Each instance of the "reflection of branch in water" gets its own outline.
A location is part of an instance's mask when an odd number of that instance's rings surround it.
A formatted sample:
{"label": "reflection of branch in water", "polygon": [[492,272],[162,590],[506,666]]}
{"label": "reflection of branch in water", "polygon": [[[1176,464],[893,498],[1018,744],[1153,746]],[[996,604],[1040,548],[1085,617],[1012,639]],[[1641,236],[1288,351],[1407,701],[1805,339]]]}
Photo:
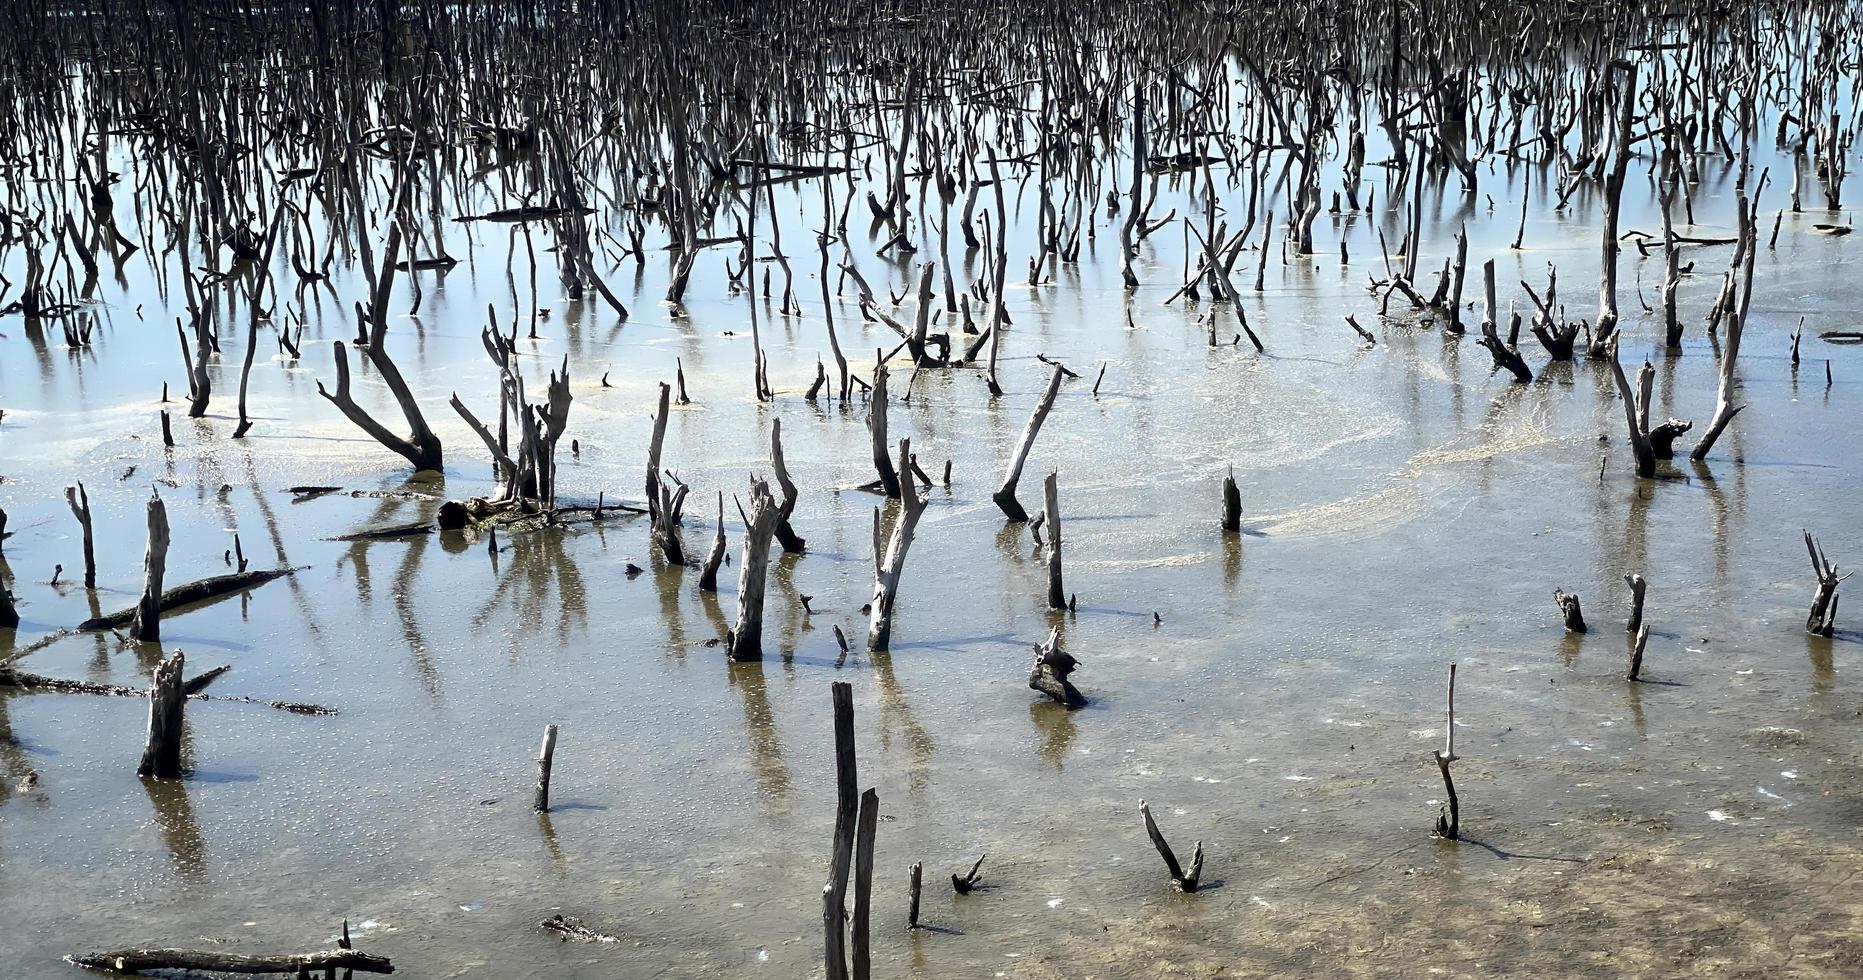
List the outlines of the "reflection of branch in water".
{"label": "reflection of branch in water", "polygon": [[540,835],[551,862],[559,877],[564,877],[567,873],[567,859],[559,843],[549,812],[543,811],[536,814]]}
{"label": "reflection of branch in water", "polygon": [[[660,603],[661,617],[667,628],[667,652],[682,662],[686,654],[687,641],[683,621],[679,608],[679,590],[684,577],[684,569],[669,563],[658,563],[653,566],[654,587]],[[702,598],[711,600],[709,606],[714,609],[717,604],[711,593],[703,593]],[[718,635],[722,638],[724,630],[720,628]]]}
{"label": "reflection of branch in water", "polygon": [[[722,643],[731,626],[715,593],[701,592],[699,596],[701,608],[713,628],[715,636]],[[685,651],[682,632],[678,644],[674,649],[677,656],[683,659]],[[669,636],[669,643],[674,641]]]}
{"label": "reflection of branch in water", "polygon": [[1627,700],[1633,726],[1639,738],[1647,738],[1647,721],[1643,710],[1642,699],[1642,691],[1643,685],[1638,683],[1630,683],[1625,685],[1627,692]]}
{"label": "reflection of branch in water", "polygon": [[148,796],[154,812],[154,819],[160,838],[173,857],[177,874],[186,882],[198,882],[205,873],[205,843],[189,799],[186,781],[181,779],[139,779]]}
{"label": "reflection of branch in water", "polygon": [[[248,454],[247,461],[249,486],[276,555],[275,567],[291,567],[286,551],[276,516],[259,484],[252,457]],[[287,576],[285,580],[309,633],[313,636],[321,635],[322,628],[315,614],[315,609],[297,576]]]}
{"label": "reflection of branch in water", "polygon": [[587,593],[578,565],[564,545],[562,528],[547,528],[511,537],[502,550],[511,562],[499,572],[497,588],[472,618],[473,628],[483,630],[496,609],[510,596],[516,629],[507,631],[508,646],[512,654],[522,647],[521,641],[531,630],[553,623],[558,645],[567,645],[571,628],[587,624]]}
{"label": "reflection of branch in water", "polygon": [[393,587],[393,604],[412,655],[414,666],[424,688],[430,695],[438,695],[439,676],[428,652],[428,646],[413,607],[414,582],[429,538],[422,537],[407,542],[407,550],[396,570]]}
{"label": "reflection of branch in water", "polygon": [[761,661],[739,661],[727,659],[726,664],[728,680],[742,695],[751,764],[764,799],[770,802],[777,812],[786,812],[790,786],[788,773],[782,755],[782,748],[769,705]]}
{"label": "reflection of branch in water", "polygon": [[1042,760],[1057,770],[1064,770],[1064,761],[1078,730],[1074,719],[1077,712],[1053,701],[1040,700],[1029,702],[1030,719],[1043,738],[1039,749]]}
{"label": "reflection of branch in water", "polygon": [[930,734],[917,720],[896,680],[890,651],[876,650],[868,654],[879,693],[880,734],[883,749],[890,750],[893,732],[897,730],[906,742],[908,790],[916,795],[928,788],[935,745]]}

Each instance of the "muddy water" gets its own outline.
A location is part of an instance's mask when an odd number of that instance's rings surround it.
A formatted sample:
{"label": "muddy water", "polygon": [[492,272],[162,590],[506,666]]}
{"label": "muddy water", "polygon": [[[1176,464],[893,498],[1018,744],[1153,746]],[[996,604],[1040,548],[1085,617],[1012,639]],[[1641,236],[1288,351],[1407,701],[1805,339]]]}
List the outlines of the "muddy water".
{"label": "muddy water", "polygon": [[[328,704],[340,715],[310,718],[234,701],[189,704],[185,781],[147,784],[133,777],[147,707],[135,699],[0,692],[0,776],[39,770],[42,792],[0,798],[0,975],[56,976],[63,952],[138,943],[286,950],[325,944],[345,917],[362,945],[417,977],[802,976],[820,972],[820,902],[834,806],[828,682],[854,685],[862,782],[879,790],[875,973],[887,976],[1153,976],[1160,972],[1615,973],[1778,969],[1844,975],[1859,962],[1856,828],[1863,809],[1856,633],[1803,634],[1811,580],[1798,531],[1811,527],[1840,565],[1862,554],[1856,350],[1808,339],[1794,372],[1789,332],[1855,327],[1855,246],[1792,215],[1758,260],[1738,419],[1707,462],[1635,481],[1608,372],[1580,360],[1519,387],[1491,374],[1487,352],[1409,317],[1380,323],[1364,286],[1402,214],[1319,220],[1316,257],[1268,261],[1264,290],[1243,303],[1268,352],[1207,344],[1206,307],[1164,306],[1186,260],[1176,222],[1144,243],[1136,295],[1120,289],[1111,218],[1051,286],[1012,285],[999,401],[972,370],[924,371],[889,417],[933,474],[951,459],[953,485],[935,489],[906,567],[891,654],[838,658],[833,626],[859,638],[871,584],[871,496],[863,408],[804,402],[830,313],[856,366],[893,341],[814,277],[820,198],[807,182],[777,194],[804,316],[726,290],[722,248],[700,260],[683,318],[663,306],[664,254],[609,276],[633,318],[559,297],[547,252],[533,298],[522,255],[508,284],[505,233],[455,225],[451,274],[423,274],[423,308],[393,324],[389,343],[450,451],[444,478],[415,480],[317,396],[359,275],[303,297],[304,358],[284,361],[261,328],[248,439],[230,440],[244,328],[224,330],[209,418],[177,421],[173,451],[158,437],[159,384],[184,389],[172,325],[181,304],[135,261],[100,296],[96,345],[80,354],[12,319],[0,323],[0,503],[12,517],[4,554],[25,622],[0,652],[136,598],[145,496],[162,492],[174,527],[171,581],[220,573],[235,530],[255,563],[306,566],[293,578],[170,619],[164,639],[196,668],[232,664],[215,693]],[[575,395],[559,477],[564,497],[638,498],[654,388],[682,361],[694,404],[673,410],[665,462],[691,484],[689,548],[708,538],[717,500],[764,471],[770,422],[781,418],[808,554],[773,562],[763,663],[728,664],[716,643],[735,610],[735,566],[715,599],[650,552],[644,518],[501,538],[501,554],[456,534],[351,544],[334,535],[432,516],[440,499],[489,491],[490,470],[445,402],[450,391],[489,413],[495,376],[477,340],[486,304],[549,311],[519,349],[533,381],[568,357]],[[1551,214],[1545,173],[1484,171],[1481,198],[1430,192],[1421,269],[1435,268],[1465,222],[1472,270],[1495,257],[1504,305],[1554,262],[1572,316],[1591,312],[1597,265],[1595,199]],[[1624,258],[1625,357],[1658,365],[1658,413],[1708,420],[1718,361],[1699,325],[1728,253],[1709,248],[1683,291],[1688,349],[1671,358],[1635,290],[1653,300],[1659,259]],[[1058,470],[1074,614],[1047,612],[1043,557],[988,499],[1047,374],[1043,351],[1086,376],[1065,386],[1024,477],[1025,502]],[[107,636],[62,639],[20,665],[40,674],[137,685],[157,655]],[[1444,673],[1457,662],[1462,845],[1433,842]],[[1059,624],[1091,706],[1068,714],[1023,686],[1029,647]],[[1137,822],[1143,797],[1180,850],[1205,842],[1206,891],[1176,896]],[[1647,684],[1624,683],[1626,570],[1649,578]],[[99,589],[82,590],[79,538],[60,491],[84,480],[98,521]],[[1707,164],[1693,204],[1703,235],[1730,233],[1733,177]],[[551,815],[530,812],[531,757],[544,724],[561,725]],[[855,230],[855,252],[876,288],[904,289],[912,269],[872,256],[885,235]],[[536,927],[560,910],[621,941],[564,945]],[[1248,533],[1217,533],[1218,484],[1234,465]],[[926,862],[925,931],[904,932],[905,866]],[[752,308],[769,352],[773,403],[751,397]],[[1564,634],[1550,592],[1581,593],[1593,632]],[[1625,226],[1659,230],[1647,181],[1631,180]],[[943,877],[987,851],[982,892],[957,899]],[[1184,186],[1164,185],[1157,209],[1196,213]],[[285,488],[314,483],[345,491],[299,503]],[[366,404],[392,416],[391,400],[362,373]],[[1530,187],[1525,250],[1507,249]],[[1346,312],[1380,337],[1362,350]]]}

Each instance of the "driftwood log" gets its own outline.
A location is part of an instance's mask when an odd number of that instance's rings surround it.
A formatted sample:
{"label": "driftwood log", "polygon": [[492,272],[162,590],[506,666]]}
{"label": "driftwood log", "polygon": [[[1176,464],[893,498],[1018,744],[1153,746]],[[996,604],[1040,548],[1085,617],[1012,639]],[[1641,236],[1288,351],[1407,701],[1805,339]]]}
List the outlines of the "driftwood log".
{"label": "driftwood log", "polygon": [[1046,642],[1036,646],[1028,678],[1028,686],[1071,709],[1082,707],[1088,702],[1068,679],[1078,665],[1078,661],[1062,649],[1058,627],[1052,627]]}
{"label": "driftwood log", "polygon": [[[146,617],[153,623],[157,614],[165,614],[184,607],[222,597],[290,575],[309,566],[297,566],[226,574],[196,581],[159,592],[159,599],[152,608],[148,606],[149,577],[145,568],[145,596],[137,607],[84,621],[78,627],[79,632],[93,632],[119,628],[132,624],[139,614],[149,608]],[[159,591],[161,584],[159,571],[153,583]],[[133,626],[131,635],[144,640]],[[148,640],[156,640],[157,636],[148,636]],[[166,529],[164,513],[164,533]]]}
{"label": "driftwood log", "polygon": [[150,970],[189,971],[247,974],[294,974],[308,977],[309,971],[338,969],[378,974],[392,974],[395,968],[387,958],[344,949],[285,955],[249,955],[170,948],[142,948],[81,955],[68,955],[65,960],[75,966],[130,974]]}

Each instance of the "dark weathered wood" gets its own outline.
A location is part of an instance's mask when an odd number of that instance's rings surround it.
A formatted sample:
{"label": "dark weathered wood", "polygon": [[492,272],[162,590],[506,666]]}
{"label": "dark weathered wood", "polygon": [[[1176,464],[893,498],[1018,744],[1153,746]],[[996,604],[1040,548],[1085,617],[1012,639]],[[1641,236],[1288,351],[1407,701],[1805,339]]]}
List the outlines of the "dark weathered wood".
{"label": "dark weathered wood", "polygon": [[192,971],[249,974],[301,974],[309,970],[343,969],[378,974],[392,974],[396,970],[387,958],[342,949],[285,955],[249,955],[171,948],[144,948],[80,955],[67,955],[66,961],[79,967],[128,973],[151,970]]}
{"label": "dark weathered wood", "polygon": [[1440,812],[1435,827],[1435,832],[1438,836],[1448,840],[1459,840],[1459,803],[1450,772],[1450,760],[1439,751],[1434,751],[1433,755],[1444,783],[1448,799],[1447,807]]}
{"label": "dark weathered wood", "polygon": [[1052,367],[1049,383],[1026,425],[1015,452],[1009,462],[1001,485],[992,498],[1011,523],[1019,523],[1028,521],[1028,515],[1016,497],[1017,484],[1034,442],[1046,417],[1052,408],[1066,369],[1056,362]]}
{"label": "dark weathered wood", "polygon": [[[121,622],[106,624],[111,628],[126,622],[130,624],[132,638],[142,642],[160,642],[160,616],[168,607],[168,596],[163,587],[170,533],[164,501],[153,491],[147,505],[147,539],[146,543],[143,593],[137,606],[132,610],[117,614]],[[94,621],[81,625],[80,629],[106,628],[91,625]]]}
{"label": "dark weathered wood", "polygon": [[184,654],[178,649],[172,656],[159,662],[153,670],[148,696],[149,706],[148,726],[145,746],[137,770],[137,776],[160,778],[178,778],[182,775],[180,742],[186,696],[183,691]]}
{"label": "dark weathered wood", "polygon": [[853,980],[871,980],[870,921],[873,859],[879,804],[876,790],[868,789],[861,795],[858,808],[854,878],[854,903],[851,930],[851,963]]}
{"label": "dark weathered wood", "polygon": [[1627,679],[1633,681],[1639,680],[1645,649],[1649,635],[1649,627],[1641,626],[1637,631],[1631,651],[1627,673]]}
{"label": "dark weathered wood", "polygon": [[704,563],[698,585],[700,591],[716,593],[718,572],[726,552],[726,540],[724,530],[724,513],[722,505],[722,491],[718,491],[718,519],[714,537],[707,558]]}
{"label": "dark weathered wood", "polygon": [[545,729],[537,759],[538,775],[533,804],[534,811],[541,813],[548,812],[554,751],[556,747],[559,726],[550,723]]}
{"label": "dark weathered wood", "polygon": [[1806,632],[1827,637],[1833,635],[1838,601],[1837,586],[1855,572],[1840,573],[1838,568],[1825,557],[1815,539],[1809,532],[1805,530],[1804,538],[1817,581],[1817,585],[1806,623]]}
{"label": "dark weathered wood", "polygon": [[1587,631],[1578,594],[1567,593],[1562,590],[1555,590],[1554,599],[1562,613],[1565,629],[1571,632],[1582,633]]}
{"label": "dark weathered wood", "polygon": [[980,868],[987,857],[987,853],[980,855],[965,875],[960,876],[955,873],[951,875],[951,881],[955,892],[960,895],[968,894],[974,889],[980,877]]}
{"label": "dark weathered wood", "polygon": [[1193,893],[1197,890],[1203,863],[1203,846],[1201,840],[1196,843],[1188,872],[1179,866],[1178,859],[1159,829],[1146,801],[1141,800],[1139,807],[1148,836],[1161,857],[1174,884],[1183,892]]}
{"label": "dark weathered wood", "polygon": [[918,929],[922,887],[923,862],[914,862],[909,869],[909,886],[908,929]]}
{"label": "dark weathered wood", "polygon": [[1647,583],[1641,574],[1632,572],[1624,574],[1624,580],[1631,590],[1632,598],[1632,607],[1626,627],[1627,632],[1635,634],[1642,624],[1645,594]]}
{"label": "dark weathered wood", "polygon": [[889,648],[893,613],[905,559],[914,538],[916,527],[928,503],[919,496],[916,481],[913,477],[914,459],[910,451],[910,438],[899,442],[898,472],[904,476],[901,480],[901,499],[896,520],[886,546],[881,548],[881,509],[876,507],[874,512],[873,535],[875,570],[875,586],[869,609],[868,649],[884,650]]}
{"label": "dark weathered wood", "polygon": [[781,420],[776,418],[772,422],[771,451],[773,472],[782,495],[775,530],[775,537],[784,551],[788,553],[800,553],[806,550],[806,541],[794,531],[790,521],[799,498],[799,492],[786,468],[781,437]]}
{"label": "dark weathered wood", "polygon": [[1050,609],[1066,608],[1068,603],[1063,584],[1061,519],[1058,506],[1057,473],[1051,472],[1044,480],[1044,522],[1048,530],[1047,555],[1048,587],[1048,605]]}
{"label": "dark weathered wood", "polygon": [[1238,533],[1241,529],[1242,506],[1238,486],[1235,480],[1232,466],[1230,466],[1222,484],[1222,505],[1221,528],[1224,532]]}
{"label": "dark weathered wood", "polygon": [[96,572],[92,516],[84,486],[81,482],[65,488],[65,495],[69,508],[81,527],[84,565],[84,585],[86,589],[96,589]]}
{"label": "dark weathered wood", "polygon": [[[169,613],[184,607],[223,597],[290,575],[307,566],[263,570],[252,570],[242,573],[231,573],[191,582],[162,592],[151,616]],[[85,621],[77,626],[80,632],[92,632],[119,628],[130,624],[147,604],[147,595],[137,607]],[[154,584],[160,587],[159,577]]]}
{"label": "dark weathered wood", "polygon": [[829,881],[824,891],[824,916],[827,933],[827,969],[829,978],[846,978],[847,970],[843,949],[843,939],[845,899],[857,834],[858,801],[859,796],[851,685],[845,682],[832,682],[831,687],[832,718],[836,767],[837,805]]}
{"label": "dark weathered wood", "polygon": [[1028,686],[1071,709],[1082,707],[1088,702],[1067,678],[1079,665],[1075,658],[1061,649],[1059,627],[1052,627],[1047,640],[1036,647],[1028,678]]}
{"label": "dark weathered wood", "polygon": [[757,480],[752,482],[740,568],[736,623],[733,629],[730,653],[733,660],[756,660],[762,657],[762,626],[770,544],[779,516],[779,509],[765,481]]}

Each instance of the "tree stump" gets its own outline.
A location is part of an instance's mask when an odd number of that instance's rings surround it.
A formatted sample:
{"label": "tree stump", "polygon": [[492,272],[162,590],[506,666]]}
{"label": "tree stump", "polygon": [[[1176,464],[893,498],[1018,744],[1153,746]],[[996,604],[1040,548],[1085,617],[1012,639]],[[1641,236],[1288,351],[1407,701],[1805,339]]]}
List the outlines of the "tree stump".
{"label": "tree stump", "polygon": [[152,672],[151,686],[148,690],[149,710],[148,727],[145,745],[137,770],[137,776],[159,778],[178,778],[182,775],[180,743],[185,699],[183,680],[184,654],[178,649],[172,656],[159,662]]}

